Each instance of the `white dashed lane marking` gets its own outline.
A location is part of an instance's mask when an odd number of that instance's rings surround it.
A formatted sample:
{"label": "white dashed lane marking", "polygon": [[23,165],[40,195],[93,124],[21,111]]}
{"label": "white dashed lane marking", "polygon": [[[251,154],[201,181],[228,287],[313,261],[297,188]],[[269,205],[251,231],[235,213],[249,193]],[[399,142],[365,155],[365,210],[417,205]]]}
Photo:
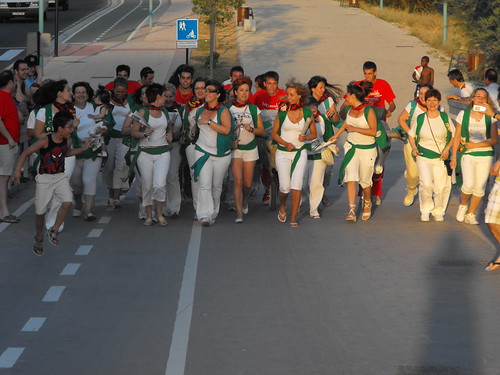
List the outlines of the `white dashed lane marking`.
{"label": "white dashed lane marking", "polygon": [[20,357],[24,350],[24,348],[7,348],[4,352],[0,357],[0,368],[12,368],[17,361],[19,357]]}
{"label": "white dashed lane marking", "polygon": [[112,217],[108,216],[103,216],[98,222],[98,224],[107,224],[111,221]]}
{"label": "white dashed lane marking", "polygon": [[42,300],[42,302],[58,302],[60,298],[66,287],[64,286],[51,286]]}
{"label": "white dashed lane marking", "polygon": [[81,265],[80,263],[68,263],[60,274],[62,276],[71,276],[75,275]]}
{"label": "white dashed lane marking", "polygon": [[13,59],[25,50],[23,49],[10,49],[1,55],[0,56],[0,61],[9,61]]}
{"label": "white dashed lane marking", "polygon": [[93,247],[93,245],[81,245],[76,252],[75,255],[80,256],[87,256],[90,252]]}
{"label": "white dashed lane marking", "polygon": [[46,320],[46,317],[31,317],[26,323],[22,329],[20,330],[23,332],[38,332]]}
{"label": "white dashed lane marking", "polygon": [[103,231],[103,229],[92,229],[87,236],[89,238],[96,238],[100,237]]}

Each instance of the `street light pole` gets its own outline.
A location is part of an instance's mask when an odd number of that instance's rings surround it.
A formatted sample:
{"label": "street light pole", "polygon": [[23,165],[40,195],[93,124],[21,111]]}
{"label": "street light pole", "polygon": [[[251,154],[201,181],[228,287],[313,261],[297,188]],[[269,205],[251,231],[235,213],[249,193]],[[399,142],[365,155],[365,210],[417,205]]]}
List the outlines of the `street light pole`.
{"label": "street light pole", "polygon": [[58,57],[58,44],[59,18],[59,0],[55,0],[55,21],[54,40],[54,56],[57,57]]}
{"label": "street light pole", "polygon": [[448,5],[447,0],[443,0],[443,42],[442,40],[443,47],[446,43],[447,39],[448,17]]}
{"label": "street light pole", "polygon": [[381,13],[383,10],[383,0],[380,0],[380,6],[379,4],[380,10]]}
{"label": "street light pole", "polygon": [[152,28],[153,26],[153,0],[149,0],[149,27]]}
{"label": "street light pole", "polygon": [[38,44],[37,42],[38,47],[38,51],[37,51],[39,59],[39,65],[42,69],[43,67],[43,59],[40,52],[40,38],[44,31],[44,5],[43,0],[39,0],[39,21],[38,40]]}

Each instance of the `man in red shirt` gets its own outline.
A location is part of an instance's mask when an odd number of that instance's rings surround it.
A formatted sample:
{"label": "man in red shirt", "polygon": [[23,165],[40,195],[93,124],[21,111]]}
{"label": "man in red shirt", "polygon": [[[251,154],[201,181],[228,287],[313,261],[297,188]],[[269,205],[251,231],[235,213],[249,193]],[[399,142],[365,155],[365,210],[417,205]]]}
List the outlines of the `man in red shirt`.
{"label": "man in red shirt", "polygon": [[[376,108],[379,119],[386,121],[387,118],[391,117],[396,107],[394,100],[396,97],[390,85],[387,81],[377,78],[377,67],[375,63],[371,61],[366,61],[363,65],[363,70],[365,81],[371,82],[373,85],[371,92],[365,99],[365,104]],[[375,204],[380,205],[381,203],[383,178],[384,174],[384,166],[383,164],[388,153],[388,149],[384,155],[380,154],[381,150],[379,150],[378,160],[375,166],[375,171],[373,177],[372,194],[375,198]],[[356,82],[358,85],[361,81]],[[388,107],[385,106],[387,102]]]}
{"label": "man in red shirt", "polygon": [[188,65],[183,64],[177,68],[177,72],[178,84],[174,84],[176,87],[176,92],[175,101],[181,105],[186,104],[194,95],[192,87],[193,78],[194,74],[194,68]]}
{"label": "man in red shirt", "polygon": [[0,222],[13,223],[19,222],[18,218],[10,214],[8,208],[7,203],[8,185],[9,179],[13,172],[18,154],[18,145],[20,138],[20,123],[17,108],[12,95],[15,87],[14,76],[13,72],[9,70],[4,70],[0,75]]}
{"label": "man in red shirt", "polygon": [[[116,67],[116,77],[122,77],[126,79],[127,79],[127,94],[132,95],[142,86],[139,82],[129,80],[130,74],[130,67],[127,65],[121,64]],[[110,91],[114,89],[114,81],[110,81],[105,87],[105,89]],[[153,78],[154,76],[154,71],[153,73]]]}
{"label": "man in red shirt", "polygon": [[[279,80],[279,76],[277,72],[273,71],[269,71],[264,74],[265,78],[264,82],[265,90],[258,91],[254,96],[254,103],[261,111],[261,115],[266,131],[266,137],[269,138],[271,130],[279,108],[279,104],[286,100],[286,91],[278,88]],[[270,199],[270,195],[269,191],[270,185],[270,171],[263,166],[261,178],[263,184],[265,188],[265,192],[262,199],[263,203],[268,203]],[[260,159],[268,158],[268,155],[259,154]],[[266,142],[261,137],[257,137],[258,142]],[[259,147],[259,151],[267,148],[267,146],[263,147]]]}

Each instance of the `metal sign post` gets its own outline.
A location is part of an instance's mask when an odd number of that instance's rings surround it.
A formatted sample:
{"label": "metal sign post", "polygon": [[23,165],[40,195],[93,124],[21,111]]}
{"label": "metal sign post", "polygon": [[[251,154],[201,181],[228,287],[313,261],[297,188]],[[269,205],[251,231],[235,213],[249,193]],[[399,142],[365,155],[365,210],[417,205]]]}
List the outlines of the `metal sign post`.
{"label": "metal sign post", "polygon": [[176,25],[176,48],[186,48],[186,64],[188,64],[189,48],[198,48],[198,19],[178,19]]}

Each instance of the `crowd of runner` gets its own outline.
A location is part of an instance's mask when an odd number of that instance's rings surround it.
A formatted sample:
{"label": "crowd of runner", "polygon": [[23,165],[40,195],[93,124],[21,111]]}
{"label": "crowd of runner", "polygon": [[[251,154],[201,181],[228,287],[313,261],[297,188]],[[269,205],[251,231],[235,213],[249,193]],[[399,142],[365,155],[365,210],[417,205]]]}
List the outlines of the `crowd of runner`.
{"label": "crowd of runner", "polygon": [[[196,219],[203,226],[213,226],[219,213],[222,197],[235,214],[235,223],[243,223],[249,211],[249,200],[263,190],[262,203],[271,201],[271,180],[277,179],[279,188],[277,220],[298,228],[297,212],[308,209],[311,219],[321,219],[321,206],[328,207],[330,203],[325,191],[330,184],[335,156],[342,155],[337,184],[347,186],[348,213],[345,221],[370,220],[373,206],[381,204],[384,166],[393,138],[403,140],[407,193],[402,204],[410,207],[418,193],[422,221],[444,221],[452,184],[459,184],[461,193],[456,221],[477,225],[476,211],[484,195],[490,173],[498,175],[499,164],[494,162],[494,149],[498,136],[497,124],[500,100],[496,72],[489,68],[485,74],[485,87],[474,88],[456,68],[448,73],[449,82],[461,92],[446,98],[469,104],[452,122],[441,104],[441,93],[433,87],[434,73],[426,56],[411,75],[417,85],[414,96],[399,114],[397,128],[389,129],[386,121],[396,111],[395,96],[389,83],[377,77],[377,65],[369,60],[363,64],[364,79],[350,82],[344,90],[318,74],[303,84],[291,78],[281,90],[278,72],[268,71],[252,79],[238,66],[231,68],[229,80],[222,82],[197,76],[190,65],[180,65],[165,84],[155,83],[155,72],[149,67],[142,68],[139,81],[129,81],[130,69],[126,64],[117,66],[115,79],[107,85],[93,88],[85,80],[70,84],[65,80],[43,80],[35,57],[15,62],[13,69],[0,72],[0,217],[2,222],[15,223],[20,219],[10,214],[7,205],[7,187],[11,174],[13,182],[19,181],[26,166],[30,165],[36,177],[36,231],[33,251],[40,256],[45,231],[51,244],[56,245],[67,214],[73,205],[72,215],[88,221],[97,220],[93,212],[99,175],[108,191],[107,207],[118,210],[121,206],[121,198],[134,184],[138,199],[138,217],[145,226],[167,226],[167,219],[180,216],[182,201],[192,202]],[[492,202],[486,212],[486,221],[495,236],[496,224],[500,225],[500,203]],[[25,126],[31,145],[21,154],[18,148],[22,122]],[[488,267],[500,268],[497,258]],[[286,208],[289,194],[292,207]]]}

